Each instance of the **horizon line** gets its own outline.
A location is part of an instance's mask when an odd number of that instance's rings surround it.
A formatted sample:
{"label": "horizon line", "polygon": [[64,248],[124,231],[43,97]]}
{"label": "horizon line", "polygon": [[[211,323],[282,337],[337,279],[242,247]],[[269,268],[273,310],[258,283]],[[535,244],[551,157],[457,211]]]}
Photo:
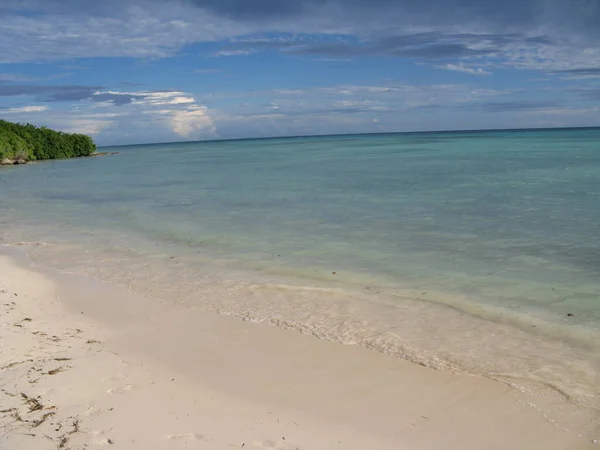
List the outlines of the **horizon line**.
{"label": "horizon line", "polygon": [[181,144],[212,142],[244,141],[255,140],[291,139],[304,138],[331,137],[354,136],[366,136],[389,135],[401,134],[405,135],[412,134],[423,134],[430,133],[441,134],[464,133],[506,132],[548,131],[577,130],[585,130],[600,129],[600,125],[594,126],[566,127],[511,128],[485,129],[469,129],[447,130],[435,130],[378,132],[354,133],[316,134],[279,136],[249,137],[237,138],[222,138],[182,141],[153,142],[133,144],[122,144],[98,145],[98,148],[160,145]]}

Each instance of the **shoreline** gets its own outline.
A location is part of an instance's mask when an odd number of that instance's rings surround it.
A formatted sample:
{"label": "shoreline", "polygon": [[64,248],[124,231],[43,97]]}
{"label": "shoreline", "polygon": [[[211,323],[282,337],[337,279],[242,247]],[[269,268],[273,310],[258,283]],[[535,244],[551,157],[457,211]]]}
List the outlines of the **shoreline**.
{"label": "shoreline", "polygon": [[120,152],[96,152],[89,155],[74,156],[67,158],[43,159],[39,160],[17,159],[3,158],[5,159],[0,160],[0,166],[11,166],[18,165],[33,164],[46,161],[59,161],[71,159],[89,158],[94,157],[105,156],[118,155]]}
{"label": "shoreline", "polygon": [[[435,369],[488,378],[505,384],[514,389],[536,393],[549,399],[546,404],[561,405],[567,400],[569,410],[585,409],[591,416],[600,417],[598,409],[598,355],[592,351],[575,347],[544,335],[544,327],[537,323],[536,334],[502,322],[497,323],[437,302],[411,300],[409,290],[404,297],[382,299],[374,289],[369,294],[343,289],[330,289],[295,283],[293,279],[266,279],[253,271],[231,271],[221,261],[207,258],[199,265],[168,248],[155,247],[154,242],[128,241],[127,247],[107,247],[99,241],[89,245],[76,244],[74,237],[63,243],[10,239],[10,232],[6,240],[14,243],[6,248],[25,252],[36,264],[101,280],[140,294],[182,307],[196,308],[206,313],[233,316],[238,319],[289,330],[340,344],[358,346]],[[546,409],[553,420],[567,413],[553,406]],[[116,239],[102,235],[102,242]]]}
{"label": "shoreline", "polygon": [[[544,394],[523,393],[491,379],[438,371],[357,346],[343,346],[279,328],[256,324],[190,307],[162,303],[86,277],[33,267],[24,256],[4,248],[0,249],[0,287],[3,309],[2,340],[10,350],[2,355],[2,387],[9,406],[28,422],[18,422],[11,413],[0,413],[2,441],[21,449],[56,448],[66,436],[70,445],[112,445],[116,448],[178,448],[193,442],[195,448],[254,448],[287,450],[296,448],[395,449],[478,449],[482,448],[577,449],[599,448],[592,441],[600,438],[599,430],[586,418],[573,413],[566,405],[549,404]],[[542,414],[549,406],[565,408],[560,421],[553,423]],[[39,400],[43,409],[29,413],[22,393]],[[48,431],[50,438],[39,436],[52,424],[63,432]],[[33,430],[32,423],[53,412]]]}

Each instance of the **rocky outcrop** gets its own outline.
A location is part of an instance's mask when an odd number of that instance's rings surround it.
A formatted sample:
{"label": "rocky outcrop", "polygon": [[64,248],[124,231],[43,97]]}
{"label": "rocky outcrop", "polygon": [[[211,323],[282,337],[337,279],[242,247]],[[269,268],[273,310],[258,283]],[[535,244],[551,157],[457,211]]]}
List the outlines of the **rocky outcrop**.
{"label": "rocky outcrop", "polygon": [[[16,159],[5,158],[0,160],[0,166],[19,165],[26,164],[30,161],[22,158]],[[89,155],[77,157],[78,158],[82,158],[102,156],[115,155],[119,154],[119,152],[96,152]]]}
{"label": "rocky outcrop", "polygon": [[115,155],[119,154],[119,152],[96,152],[84,157],[91,157],[104,156]]}
{"label": "rocky outcrop", "polygon": [[28,161],[24,159],[13,159],[5,158],[0,161],[0,165],[15,165],[26,164]]}

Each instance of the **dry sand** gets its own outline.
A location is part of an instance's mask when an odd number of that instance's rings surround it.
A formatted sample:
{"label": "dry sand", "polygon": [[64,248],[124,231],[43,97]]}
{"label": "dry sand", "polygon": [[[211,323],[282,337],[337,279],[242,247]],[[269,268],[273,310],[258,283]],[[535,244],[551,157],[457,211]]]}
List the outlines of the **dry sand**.
{"label": "dry sand", "polygon": [[[90,449],[102,446],[117,449],[276,449],[280,450],[451,449],[462,450],[505,449],[600,449],[592,440],[600,438],[590,418],[564,404],[549,405],[550,400],[534,394],[524,395],[496,381],[432,370],[362,348],[336,344],[284,330],[158,302],[97,281],[28,267],[21,259],[0,254],[0,450]],[[552,423],[539,408],[556,407],[560,421]]]}

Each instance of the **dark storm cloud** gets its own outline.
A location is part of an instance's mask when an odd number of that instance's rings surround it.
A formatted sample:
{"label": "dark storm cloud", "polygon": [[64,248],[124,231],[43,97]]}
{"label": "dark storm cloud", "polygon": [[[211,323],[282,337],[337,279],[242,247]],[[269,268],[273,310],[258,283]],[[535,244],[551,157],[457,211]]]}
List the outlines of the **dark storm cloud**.
{"label": "dark storm cloud", "polygon": [[59,85],[55,86],[49,85],[17,84],[8,83],[6,84],[0,84],[0,97],[28,96],[33,97],[36,102],[56,102],[73,101],[90,100],[94,102],[106,102],[111,103],[116,106],[120,106],[132,103],[136,99],[142,99],[151,94],[138,94],[134,95],[126,93],[98,92],[104,87],[100,86],[70,85]]}
{"label": "dark storm cloud", "polygon": [[[0,62],[16,62],[85,57],[130,57],[159,58],[171,56],[189,44],[199,42],[229,42],[224,48],[250,46],[251,42],[232,42],[242,37],[271,36],[287,32],[290,36],[309,35],[314,37],[313,42],[279,42],[266,39],[254,42],[254,50],[273,50],[295,54],[347,57],[365,55],[382,55],[420,59],[472,59],[486,57],[507,66],[530,69],[563,70],[600,65],[600,0],[264,0],[86,0],[4,0],[1,5],[10,17],[0,24]],[[344,43],[332,38],[341,36],[348,37]]]}
{"label": "dark storm cloud", "polygon": [[479,50],[470,48],[462,44],[440,43],[420,47],[402,48],[390,50],[389,53],[396,56],[430,59],[431,58],[459,58],[463,57],[489,54],[494,52],[494,49],[483,49]]}
{"label": "dark storm cloud", "polygon": [[563,106],[562,102],[553,101],[515,100],[517,101],[493,102],[488,102],[477,105],[471,105],[466,108],[471,109],[479,109],[486,112],[512,112],[519,111],[536,110],[552,108]]}
{"label": "dark storm cloud", "polygon": [[338,57],[348,57],[366,55],[388,55],[402,57],[431,59],[442,58],[453,58],[488,54],[493,53],[496,49],[484,49],[478,50],[472,49],[463,44],[457,43],[435,43],[430,45],[399,47],[396,46],[388,48],[382,45],[370,46],[355,46],[348,44],[325,44],[287,49],[287,53],[295,54],[314,55],[324,55]]}
{"label": "dark storm cloud", "polygon": [[288,19],[300,19],[328,11],[337,18],[338,23],[345,24],[352,22],[369,25],[368,21],[380,17],[380,22],[373,21],[370,25],[375,29],[385,30],[385,25],[389,25],[391,20],[407,17],[415,25],[465,24],[474,23],[487,25],[491,28],[518,28],[522,30],[524,26],[543,24],[556,26],[560,28],[568,27],[600,34],[600,2],[587,0],[342,0],[331,0],[327,2],[316,0],[186,0],[189,4],[235,20],[254,22]]}
{"label": "dark storm cloud", "polygon": [[600,77],[600,68],[596,67],[590,68],[582,68],[567,70],[562,70],[554,71],[553,73],[564,75],[568,77]]}
{"label": "dark storm cloud", "polygon": [[63,85],[55,86],[46,85],[10,84],[0,84],[0,97],[19,96],[33,96],[37,101],[44,102],[75,101],[87,99],[91,98],[95,92],[102,88],[102,86]]}
{"label": "dark storm cloud", "polygon": [[289,1],[285,0],[255,0],[251,1],[237,0],[190,0],[189,3],[201,8],[206,9],[219,15],[241,20],[261,20],[273,18],[290,17],[294,17],[319,4],[316,0]]}
{"label": "dark storm cloud", "polygon": [[[509,35],[505,36],[493,35],[422,33],[415,34],[390,36],[370,43],[350,43],[336,42],[302,45],[286,42],[268,41],[260,40],[256,41],[248,40],[226,46],[227,49],[265,48],[298,55],[317,55],[337,57],[349,57],[365,55],[386,55],[402,57],[430,59],[445,58],[457,58],[482,55],[487,55],[500,51],[499,44],[525,39],[519,35]],[[472,48],[471,45],[475,46],[479,48]]]}
{"label": "dark storm cloud", "polygon": [[[243,22],[262,23],[266,21],[304,20],[311,17],[334,24],[345,25],[353,24],[383,31],[395,21],[404,16],[413,25],[469,24],[488,25],[487,28],[510,28],[524,31],[523,26],[543,24],[591,31],[599,36],[600,2],[593,0],[331,0],[133,0],[106,0],[99,2],[95,0],[33,0],[21,2],[7,0],[4,10],[19,9],[29,9],[33,11],[57,11],[63,13],[80,13],[118,16],[122,10],[134,6],[150,10],[167,5],[182,4],[192,8],[211,12],[216,16]],[[330,17],[324,16],[329,11]]]}
{"label": "dark storm cloud", "polygon": [[[472,15],[485,17],[491,15],[497,20],[502,18],[514,21],[526,20],[536,13],[539,1],[515,0],[494,1],[478,0],[336,0],[328,3],[341,11],[358,14],[373,11],[400,11],[410,14],[421,14],[426,13],[430,16],[452,16],[468,12]],[[309,13],[324,3],[316,0],[187,0],[190,4],[207,9],[217,14],[240,20],[264,20],[273,18],[294,17]]]}
{"label": "dark storm cloud", "polygon": [[600,88],[594,87],[587,88],[583,87],[579,88],[573,88],[569,91],[578,95],[582,100],[591,101],[600,101]]}
{"label": "dark storm cloud", "polygon": [[140,98],[140,96],[136,95],[117,93],[98,93],[100,94],[95,94],[92,98],[93,101],[100,102],[108,102],[113,104],[116,106],[120,106],[132,103],[136,98]]}

